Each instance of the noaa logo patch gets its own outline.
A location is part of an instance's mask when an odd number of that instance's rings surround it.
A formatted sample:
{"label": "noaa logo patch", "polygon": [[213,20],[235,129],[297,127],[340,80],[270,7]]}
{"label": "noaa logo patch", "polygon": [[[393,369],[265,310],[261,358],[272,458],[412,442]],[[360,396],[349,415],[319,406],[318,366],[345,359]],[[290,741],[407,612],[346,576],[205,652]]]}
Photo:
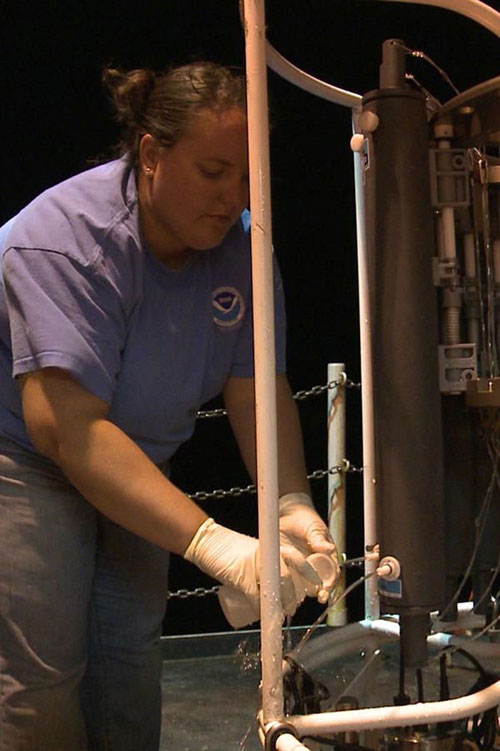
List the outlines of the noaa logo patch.
{"label": "noaa logo patch", "polygon": [[223,327],[230,327],[236,325],[243,317],[245,309],[243,298],[237,290],[231,287],[220,287],[214,291],[212,295],[213,319],[216,324]]}

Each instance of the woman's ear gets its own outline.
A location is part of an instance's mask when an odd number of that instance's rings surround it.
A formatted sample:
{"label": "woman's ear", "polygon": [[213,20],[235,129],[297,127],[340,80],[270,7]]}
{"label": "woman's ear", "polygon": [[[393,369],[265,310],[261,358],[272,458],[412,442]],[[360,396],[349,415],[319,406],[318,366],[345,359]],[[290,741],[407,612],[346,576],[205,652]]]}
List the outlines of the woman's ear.
{"label": "woman's ear", "polygon": [[139,163],[141,172],[148,178],[153,177],[158,162],[159,154],[159,148],[157,142],[151,134],[145,134],[141,139],[139,149]]}

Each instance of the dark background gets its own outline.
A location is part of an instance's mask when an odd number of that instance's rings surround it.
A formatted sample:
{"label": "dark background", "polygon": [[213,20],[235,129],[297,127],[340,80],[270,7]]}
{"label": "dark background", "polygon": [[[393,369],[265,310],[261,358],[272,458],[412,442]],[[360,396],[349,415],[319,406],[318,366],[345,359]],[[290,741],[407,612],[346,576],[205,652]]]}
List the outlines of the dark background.
{"label": "dark background", "polygon": [[[1,130],[3,134],[0,221],[5,221],[42,190],[87,167],[89,159],[103,154],[118,136],[100,81],[102,66],[111,63],[130,68],[145,66],[159,69],[201,58],[231,65],[244,65],[244,39],[240,24],[237,0],[170,0],[137,2],[105,0],[99,2],[18,0],[0,3],[1,16],[2,84]],[[357,280],[350,119],[350,111],[307,94],[269,72],[273,128],[271,145],[274,243],[284,279],[288,314],[288,369],[294,391],[325,383],[327,362],[345,361],[350,378],[359,379]],[[498,38],[472,21],[451,12],[424,6],[354,0],[267,0],[268,37],[278,51],[301,68],[322,79],[360,94],[377,87],[381,43],[387,38],[399,37],[410,47],[422,50],[448,73],[460,91],[498,74]],[[248,484],[225,420],[201,421],[193,439],[179,451],[173,466],[173,479],[187,492]],[[198,600],[171,600],[165,625],[166,633],[194,633],[228,628],[213,597]],[[326,397],[322,395],[300,404],[309,470],[326,467]],[[204,503],[220,522],[250,533],[256,532],[256,504],[254,496]],[[361,480],[355,474],[348,479],[348,556],[362,554],[362,521]],[[353,390],[348,392],[348,456],[355,465],[361,464],[359,394]],[[443,103],[454,95],[433,68],[419,60],[410,60],[410,71]],[[210,586],[214,583],[181,560],[173,558],[170,589]],[[326,512],[326,481],[316,481],[313,487],[318,508]],[[296,615],[295,623],[309,623],[318,611],[311,602]],[[360,618],[362,604],[359,596],[350,600],[350,618]]]}

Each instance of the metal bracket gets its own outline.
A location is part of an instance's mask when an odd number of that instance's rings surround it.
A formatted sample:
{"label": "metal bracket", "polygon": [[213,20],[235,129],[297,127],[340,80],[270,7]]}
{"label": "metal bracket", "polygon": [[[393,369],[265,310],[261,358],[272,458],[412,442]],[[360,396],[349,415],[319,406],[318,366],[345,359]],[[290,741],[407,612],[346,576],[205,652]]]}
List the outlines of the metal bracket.
{"label": "metal bracket", "polygon": [[470,197],[466,151],[462,149],[438,149],[430,149],[429,155],[430,159],[430,175],[431,197],[432,206],[436,208],[451,207],[467,207],[470,203]]}
{"label": "metal bracket", "polygon": [[477,378],[477,360],[476,347],[475,343],[463,343],[455,345],[439,345],[439,373],[440,389],[441,393],[455,394],[465,392],[468,387],[468,382]]}

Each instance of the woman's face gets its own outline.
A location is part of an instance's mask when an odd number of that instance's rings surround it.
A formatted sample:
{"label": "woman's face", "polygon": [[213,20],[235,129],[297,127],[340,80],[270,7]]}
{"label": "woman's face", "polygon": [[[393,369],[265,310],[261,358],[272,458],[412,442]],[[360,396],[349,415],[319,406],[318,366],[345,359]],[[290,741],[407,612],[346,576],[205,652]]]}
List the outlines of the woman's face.
{"label": "woman's face", "polygon": [[158,145],[151,135],[144,136],[141,143],[140,157],[139,196],[142,224],[146,239],[153,252],[159,259],[172,266],[182,266],[188,249],[205,250],[218,246],[248,203],[248,174],[246,116],[241,110],[235,108],[218,113],[205,109],[196,112],[186,132],[174,146],[167,148]]}

